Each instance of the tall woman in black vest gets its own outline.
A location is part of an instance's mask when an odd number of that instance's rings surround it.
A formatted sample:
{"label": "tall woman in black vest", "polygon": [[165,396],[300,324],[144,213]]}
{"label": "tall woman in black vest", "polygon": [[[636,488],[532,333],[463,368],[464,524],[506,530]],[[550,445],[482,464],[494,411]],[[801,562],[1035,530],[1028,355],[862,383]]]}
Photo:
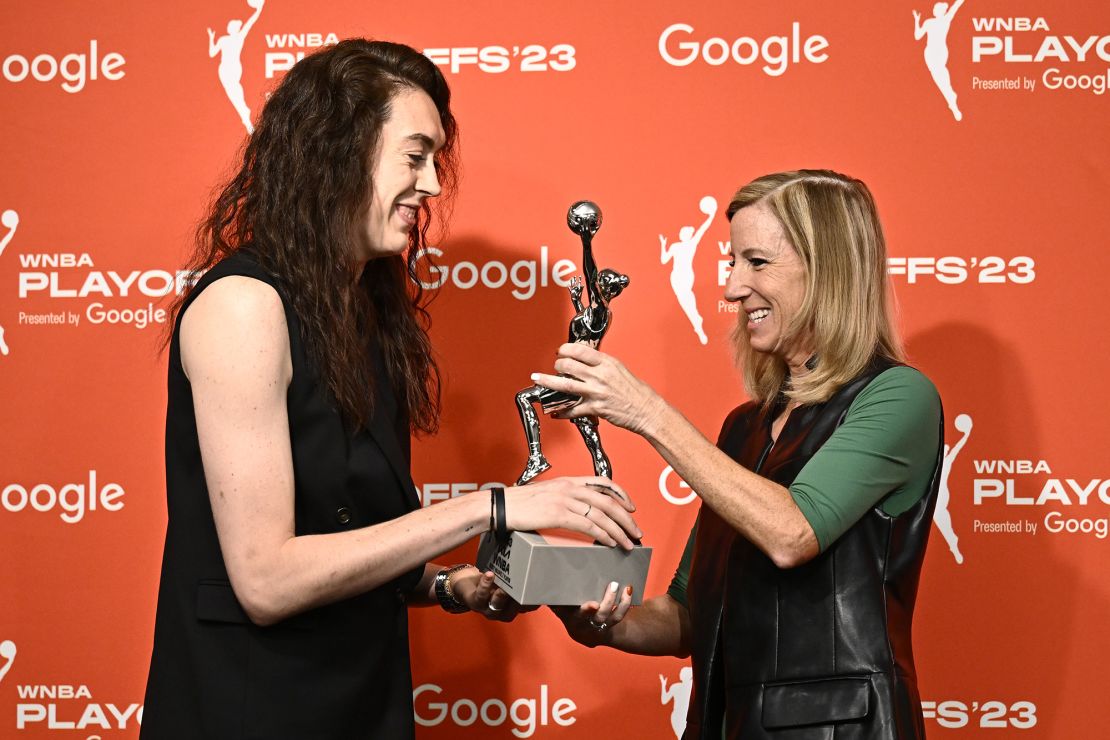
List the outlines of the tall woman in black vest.
{"label": "tall woman in black vest", "polygon": [[941,452],[941,407],[935,388],[921,373],[907,366],[890,315],[884,239],[873,198],[864,183],[828,170],[768,174],[739,189],[730,204],[732,267],[724,298],[740,304],[740,320],[733,336],[751,400],[729,413],[715,446],[616,359],[580,345],[565,344],[554,367],[569,377],[534,375],[537,383],[585,397],[568,415],[594,414],[642,435],[702,499],[698,520],[668,592],[630,612],[628,592],[560,612],[570,634],[581,643],[652,655],[692,656],[694,678],[685,738],[919,738],[924,734],[911,642],[912,612],[935,500]]}
{"label": "tall woman in black vest", "polygon": [[[492,494],[473,494],[421,509],[409,473],[409,429],[430,433],[438,426],[439,388],[419,292],[411,279],[414,251],[423,244],[430,217],[429,201],[454,182],[456,130],[444,77],[425,56],[398,44],[349,40],[304,59],[289,72],[270,98],[244,151],[242,167],[218,195],[201,229],[191,268],[208,271],[176,307],[170,340],[166,455],[169,517],[142,734],[148,738],[404,738],[414,736],[406,606],[440,604],[451,612],[475,610],[490,618],[510,619],[514,607],[472,566],[444,569],[427,562],[489,528]],[[629,548],[638,531],[621,502],[588,486],[604,478],[561,479],[504,492],[508,528],[568,527]]]}

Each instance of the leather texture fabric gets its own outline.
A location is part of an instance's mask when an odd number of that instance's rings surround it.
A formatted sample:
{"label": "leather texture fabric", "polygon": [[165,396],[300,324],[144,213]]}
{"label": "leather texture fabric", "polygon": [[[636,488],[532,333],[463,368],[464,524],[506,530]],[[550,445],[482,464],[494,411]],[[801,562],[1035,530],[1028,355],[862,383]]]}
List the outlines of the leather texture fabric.
{"label": "leather texture fabric", "polygon": [[[913,610],[939,482],[942,445],[936,451],[936,468],[929,489],[911,509],[894,518],[881,511],[881,500],[820,555],[795,569],[781,569],[706,505],[700,511],[688,592],[692,629],[693,690],[684,739],[714,739],[727,738],[794,740],[866,740],[922,738],[924,733],[911,640]],[[769,426],[784,408],[782,399],[767,408],[749,402],[730,413],[717,444],[739,464],[787,487],[840,424],[858,393],[892,363],[876,360],[864,373],[838,390],[826,403],[795,408],[773,445]]]}
{"label": "leather texture fabric", "polygon": [[[266,628],[251,623],[235,596],[221,555],[202,466],[190,385],[181,366],[178,324],[170,343],[166,445],[168,523],[141,737],[159,740],[206,738],[253,740],[257,738],[405,738],[414,736],[406,597],[423,574],[422,566],[371,592],[308,611]],[[245,250],[218,263],[198,283],[188,299],[189,303],[215,280],[232,275],[248,276],[271,285],[281,296],[288,326],[293,373],[287,399],[295,485],[295,528],[297,536],[343,532],[396,518],[420,506],[409,473],[409,427],[393,396],[382,360],[376,356],[375,413],[367,427],[351,435],[306,355],[297,318],[280,284]]]}

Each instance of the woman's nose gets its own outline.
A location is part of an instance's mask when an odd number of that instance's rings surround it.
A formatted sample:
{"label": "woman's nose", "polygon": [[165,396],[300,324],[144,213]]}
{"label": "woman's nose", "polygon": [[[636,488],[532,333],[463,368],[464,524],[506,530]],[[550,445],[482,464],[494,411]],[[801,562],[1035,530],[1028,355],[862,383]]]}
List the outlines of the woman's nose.
{"label": "woman's nose", "polygon": [[441,192],[441,187],[435,165],[433,160],[429,160],[429,164],[421,170],[416,186],[417,190],[425,194],[430,197],[438,196]]}
{"label": "woman's nose", "polygon": [[746,280],[744,275],[744,271],[738,266],[733,266],[725,283],[724,296],[725,300],[732,302],[738,302],[750,295],[751,289]]}

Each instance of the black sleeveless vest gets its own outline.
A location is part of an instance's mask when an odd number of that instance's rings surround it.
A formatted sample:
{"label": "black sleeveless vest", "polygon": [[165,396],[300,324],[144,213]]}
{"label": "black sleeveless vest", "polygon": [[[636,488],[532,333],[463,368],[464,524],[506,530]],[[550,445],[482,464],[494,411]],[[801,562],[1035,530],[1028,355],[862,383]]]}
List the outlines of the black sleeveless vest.
{"label": "black sleeveless vest", "polygon": [[[170,344],[166,438],[168,522],[157,609],[154,643],[141,735],[151,739],[234,738],[412,738],[414,731],[405,597],[423,574],[420,567],[371,592],[302,613],[273,626],[261,627],[251,623],[235,598],[222,558],[203,472],[190,385],[181,366],[178,323]],[[398,409],[382,362],[377,361],[375,414],[369,426],[351,436],[305,353],[297,317],[283,290],[246,250],[221,261],[198,282],[185,307],[217,278],[241,274],[272,285],[281,296],[288,325],[293,374],[287,397],[295,488],[295,533],[301,535],[341,532],[396,518],[420,506],[409,473],[409,437],[406,419]]]}
{"label": "black sleeveless vest", "polygon": [[[796,569],[781,569],[708,507],[701,507],[687,594],[692,625],[693,688],[685,738],[719,740],[722,721],[729,739],[788,738],[795,740],[922,738],[924,734],[911,642],[911,623],[920,572],[936,500],[942,449],[937,449],[937,466],[928,492],[911,509],[894,518],[884,513],[878,503],[824,552]],[[891,364],[877,362],[823,404],[795,408],[773,446],[769,426],[782,409],[781,401],[764,410],[752,401],[733,411],[725,422],[717,445],[738,463],[786,487],[840,424],[859,391]]]}

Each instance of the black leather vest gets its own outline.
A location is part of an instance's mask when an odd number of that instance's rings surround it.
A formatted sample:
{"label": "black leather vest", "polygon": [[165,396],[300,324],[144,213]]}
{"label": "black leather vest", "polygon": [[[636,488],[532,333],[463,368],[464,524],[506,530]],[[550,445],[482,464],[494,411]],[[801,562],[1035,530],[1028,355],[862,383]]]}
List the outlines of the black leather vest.
{"label": "black leather vest", "polygon": [[[693,689],[685,738],[719,738],[723,721],[727,738],[786,738],[804,740],[855,738],[922,738],[924,734],[911,642],[911,623],[920,572],[936,500],[942,449],[937,449],[937,467],[929,491],[911,509],[894,518],[884,513],[878,503],[824,552],[796,569],[781,569],[705,505],[701,509],[688,589],[692,631]],[[717,445],[740,464],[786,487],[839,425],[859,392],[890,364],[877,362],[823,404],[794,409],[773,446],[769,426],[783,408],[780,402],[765,410],[751,402],[733,411],[725,422]]]}

